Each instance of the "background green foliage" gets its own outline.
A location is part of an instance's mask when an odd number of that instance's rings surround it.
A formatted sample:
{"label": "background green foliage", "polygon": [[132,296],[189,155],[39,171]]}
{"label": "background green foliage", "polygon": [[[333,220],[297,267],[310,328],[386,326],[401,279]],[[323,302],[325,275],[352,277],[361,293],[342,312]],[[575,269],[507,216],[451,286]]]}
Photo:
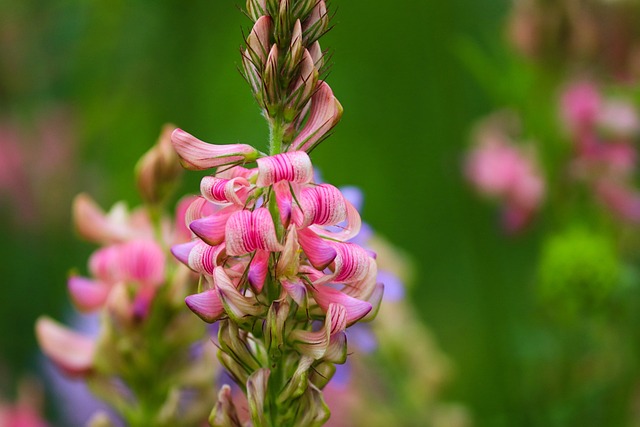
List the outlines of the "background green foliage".
{"label": "background green foliage", "polygon": [[[540,238],[536,224],[527,235],[509,239],[500,233],[495,210],[473,197],[461,177],[461,162],[473,121],[493,109],[493,102],[506,92],[523,93],[529,83],[526,75],[512,72],[493,93],[481,87],[482,76],[495,80],[502,67],[469,70],[469,62],[481,67],[473,58],[475,48],[500,45],[507,1],[333,1],[335,27],[322,41],[323,47],[333,50],[331,73],[327,79],[346,111],[333,136],[312,153],[326,180],[337,185],[358,185],[366,195],[363,217],[380,233],[413,256],[418,278],[410,297],[455,364],[455,379],[446,396],[467,403],[478,426],[604,425],[601,413],[588,417],[594,424],[572,424],[571,410],[580,412],[586,401],[565,402],[547,409],[531,391],[538,374],[526,360],[543,358],[554,351],[553,339],[531,327],[528,320],[535,309],[534,282]],[[172,122],[207,141],[221,143],[248,143],[266,147],[268,131],[238,70],[242,34],[248,34],[250,21],[230,1],[212,0],[0,0],[0,23],[5,33],[9,24],[14,37],[1,45],[0,59],[16,58],[17,68],[5,60],[0,67],[0,113],[28,124],[46,105],[70,105],[78,125],[80,177],[71,188],[41,188],[33,190],[56,193],[64,206],[77,191],[91,192],[104,207],[122,199],[137,204],[132,168],[139,156],[154,142],[163,123]],[[59,318],[69,310],[64,282],[69,267],[83,269],[91,247],[77,240],[67,219],[53,226],[30,228],[15,226],[10,199],[1,199],[0,260],[0,357],[9,370],[3,385],[9,390],[17,377],[37,365],[32,327],[36,315],[45,312]],[[187,175],[181,193],[198,191],[198,175]]]}

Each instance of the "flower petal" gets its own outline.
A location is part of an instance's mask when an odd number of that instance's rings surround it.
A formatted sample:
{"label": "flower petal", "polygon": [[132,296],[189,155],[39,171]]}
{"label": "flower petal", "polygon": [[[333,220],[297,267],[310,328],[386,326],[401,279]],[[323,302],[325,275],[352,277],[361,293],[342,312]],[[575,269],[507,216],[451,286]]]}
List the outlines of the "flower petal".
{"label": "flower petal", "polygon": [[298,241],[309,261],[316,269],[323,270],[332,262],[333,262],[337,255],[336,249],[327,241],[319,237],[312,231],[308,229],[300,229],[298,232]]}
{"label": "flower petal", "polygon": [[344,221],[347,217],[347,203],[339,189],[329,184],[321,184],[321,185],[304,189],[298,197],[299,208],[293,211],[297,213],[294,218],[294,221],[298,227],[307,227],[313,224],[322,225],[334,225]]}
{"label": "flower petal", "polygon": [[225,229],[227,222],[232,215],[242,209],[242,207],[237,205],[231,205],[206,217],[192,221],[189,225],[194,234],[210,245],[214,246],[219,244],[225,240]]}
{"label": "flower petal", "polygon": [[290,297],[300,306],[302,307],[306,305],[307,289],[301,281],[293,281],[286,279],[282,279],[280,282],[282,286]]}
{"label": "flower petal", "polygon": [[353,205],[349,201],[345,199],[346,213],[346,221],[331,227],[322,227],[318,225],[311,225],[310,228],[320,236],[330,239],[344,242],[354,238],[359,234],[362,226],[361,218],[359,213]]}
{"label": "flower petal", "polygon": [[214,289],[210,289],[200,293],[191,295],[190,295],[185,298],[185,302],[188,307],[192,311],[207,323],[212,323],[218,320],[224,313],[224,307],[218,295],[218,292]]}
{"label": "flower petal", "polygon": [[92,370],[95,351],[95,342],[91,339],[85,336],[79,334],[65,327],[48,317],[42,316],[36,322],[36,337],[43,352],[61,369],[69,375],[78,376],[89,373]]}
{"label": "flower petal", "polygon": [[257,250],[250,264],[247,278],[249,283],[256,293],[260,293],[264,285],[268,272],[270,251]]}
{"label": "flower petal", "polygon": [[216,145],[207,143],[198,139],[186,132],[180,129],[176,129],[172,134],[171,139],[175,149],[179,156],[182,164],[185,168],[193,170],[202,170],[237,163],[242,163],[254,161],[257,157],[258,151],[250,145],[241,144]]}
{"label": "flower petal", "polygon": [[225,230],[227,253],[232,256],[237,256],[249,253],[259,249],[274,252],[282,250],[282,246],[278,241],[273,221],[269,212],[266,208],[259,208],[253,211],[245,210],[233,213],[227,222]]}
{"label": "flower petal", "polygon": [[308,152],[314,148],[341,119],[343,108],[335,97],[329,85],[322,81],[319,81],[316,91],[311,100],[311,106],[308,118],[303,128],[290,145],[290,151],[304,151]]}
{"label": "flower petal", "polygon": [[256,160],[259,172],[256,185],[259,187],[267,187],[279,181],[286,181],[300,183],[309,183],[313,178],[313,168],[308,154],[303,151],[292,151],[271,156],[260,158]]}
{"label": "flower petal", "polygon": [[75,226],[79,234],[84,238],[94,243],[106,244],[125,241],[129,237],[129,233],[126,224],[122,224],[112,220],[107,215],[97,204],[91,197],[85,194],[78,194],[73,201],[73,217]]}
{"label": "flower petal", "polygon": [[175,258],[184,264],[189,266],[189,257],[192,250],[198,243],[198,239],[190,242],[175,245],[171,247],[171,252]]}
{"label": "flower petal", "polygon": [[214,273],[215,285],[226,312],[233,321],[241,323],[246,316],[256,316],[260,314],[264,311],[254,297],[249,297],[242,295],[234,285],[226,273],[223,267],[216,267]]}
{"label": "flower petal", "polygon": [[332,304],[338,304],[344,307],[346,311],[346,325],[349,326],[366,316],[372,309],[372,305],[368,302],[357,299],[346,294],[332,287],[320,285],[320,286],[310,287],[310,290],[316,303],[320,306],[323,311],[327,312]]}
{"label": "flower petal", "polygon": [[228,179],[211,176],[206,176],[201,181],[200,189],[203,196],[208,200],[215,203],[232,203],[243,206],[249,193],[250,185],[249,181],[243,177],[237,177],[232,179]]}
{"label": "flower petal", "polygon": [[204,242],[198,242],[192,249],[189,254],[188,263],[187,265],[193,270],[202,274],[213,275],[215,269],[219,262],[219,256],[223,249],[224,245],[214,246],[209,245]]}
{"label": "flower petal", "polygon": [[87,312],[93,311],[103,306],[107,299],[110,288],[109,286],[100,282],[78,276],[71,276],[68,281],[68,290],[75,305],[80,311]]}

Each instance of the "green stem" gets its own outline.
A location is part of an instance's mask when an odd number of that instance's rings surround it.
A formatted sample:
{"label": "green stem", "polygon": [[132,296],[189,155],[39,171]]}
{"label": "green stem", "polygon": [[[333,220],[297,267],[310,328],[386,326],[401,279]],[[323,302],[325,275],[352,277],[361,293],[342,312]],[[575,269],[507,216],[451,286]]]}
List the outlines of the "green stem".
{"label": "green stem", "polygon": [[270,121],[270,130],[269,151],[269,155],[273,155],[281,153],[284,134],[284,127],[280,120],[275,119],[275,120]]}

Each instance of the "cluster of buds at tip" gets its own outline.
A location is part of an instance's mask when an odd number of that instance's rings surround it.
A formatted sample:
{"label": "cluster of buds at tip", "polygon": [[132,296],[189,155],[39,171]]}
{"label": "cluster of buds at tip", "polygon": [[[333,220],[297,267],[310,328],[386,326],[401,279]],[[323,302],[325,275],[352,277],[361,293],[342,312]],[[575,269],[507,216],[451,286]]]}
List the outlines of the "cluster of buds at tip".
{"label": "cluster of buds at tip", "polygon": [[265,116],[271,123],[282,127],[282,143],[287,151],[309,151],[317,145],[340,120],[343,109],[328,84],[320,79],[326,68],[324,54],[318,40],[329,28],[329,18],[325,0],[247,0],[247,11],[254,24],[246,40],[246,49],[242,52],[243,73],[250,85],[253,93]]}
{"label": "cluster of buds at tip", "polygon": [[[301,398],[309,403],[318,402],[317,394],[332,375],[332,365],[346,361],[346,328],[360,320],[374,315],[381,300],[383,285],[378,283],[375,255],[351,241],[360,231],[361,221],[356,208],[332,185],[315,183],[311,160],[305,151],[291,151],[256,159],[257,167],[250,169],[240,165],[221,169],[216,173],[201,180],[201,195],[187,210],[186,221],[194,236],[194,240],[171,248],[175,257],[201,275],[200,291],[186,298],[186,305],[204,321],[211,323],[221,320],[219,332],[220,360],[247,394],[254,422],[258,426],[269,406],[264,404],[264,387],[277,388],[268,396],[278,396],[279,419],[297,419],[305,414],[292,412]],[[186,140],[195,141],[194,153],[202,143],[180,130],[175,130],[174,143],[183,157],[190,150],[182,144]],[[230,408],[226,414],[213,413],[212,420],[234,419]],[[191,155],[187,161],[198,168],[207,166],[208,160],[199,161]],[[326,414],[325,406],[317,404],[311,414]],[[215,411],[223,411],[228,405],[220,402]],[[325,375],[310,375],[314,370],[325,371]]]}

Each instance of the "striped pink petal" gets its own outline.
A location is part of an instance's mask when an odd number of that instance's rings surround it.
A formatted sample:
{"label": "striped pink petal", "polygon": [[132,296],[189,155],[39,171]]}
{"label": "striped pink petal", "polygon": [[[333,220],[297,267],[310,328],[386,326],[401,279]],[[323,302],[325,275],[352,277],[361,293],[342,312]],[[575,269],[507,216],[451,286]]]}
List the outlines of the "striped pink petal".
{"label": "striped pink petal", "polygon": [[262,73],[264,70],[266,59],[270,50],[270,36],[272,24],[272,19],[268,16],[261,16],[255,23],[247,40],[247,49],[243,52],[243,56],[242,60],[246,78],[251,86],[254,93],[259,93],[262,88]]}
{"label": "striped pink petal", "polygon": [[186,132],[180,129],[176,129],[172,134],[171,138],[173,145],[181,160],[182,165],[187,169],[196,170],[202,170],[237,163],[242,163],[254,161],[257,157],[258,151],[250,145],[241,144],[216,145],[207,143],[198,139]]}
{"label": "striped pink petal", "polygon": [[320,308],[327,313],[332,304],[337,304],[344,307],[346,311],[346,325],[349,326],[361,319],[365,316],[372,310],[372,306],[369,302],[360,300],[350,296],[332,287],[322,285],[309,288],[316,302]]}
{"label": "striped pink petal", "polygon": [[308,50],[305,49],[303,55],[299,68],[299,76],[297,81],[291,92],[287,105],[295,111],[298,111],[306,104],[313,93],[313,91],[316,86],[318,78],[318,71],[314,65],[314,61]]}
{"label": "striped pink petal", "polygon": [[219,257],[223,249],[224,245],[214,246],[209,245],[203,242],[198,242],[192,249],[189,254],[188,263],[187,265],[193,270],[199,273],[204,274],[213,275],[214,270],[220,261]]}
{"label": "striped pink petal", "polygon": [[372,294],[376,291],[377,281],[377,263],[370,258],[369,266],[364,277],[356,281],[344,282],[348,284],[343,288],[343,292],[355,298],[369,301],[372,297]]}
{"label": "striped pink petal", "polygon": [[347,204],[345,199],[339,189],[329,184],[322,184],[315,187],[305,188],[298,197],[299,209],[295,210],[296,214],[294,220],[299,227],[307,227],[312,224],[323,225],[334,225],[344,221],[347,217]]}
{"label": "striped pink petal", "polygon": [[372,320],[376,318],[378,312],[384,295],[384,290],[385,288],[383,283],[376,283],[375,287],[371,295],[368,300],[372,306],[372,310],[361,320],[367,322]]}
{"label": "striped pink petal", "polygon": [[87,312],[93,311],[103,306],[107,299],[110,290],[109,286],[100,282],[78,276],[71,276],[68,281],[68,289],[71,297],[75,305],[80,311]]}
{"label": "striped pink petal", "polygon": [[241,322],[246,317],[260,315],[264,310],[254,297],[249,297],[241,294],[226,273],[223,267],[217,267],[214,271],[214,277],[216,289],[220,298],[229,317],[236,322]]}
{"label": "striped pink petal", "polygon": [[306,183],[311,182],[313,175],[313,168],[309,156],[304,151],[293,151],[272,156],[257,159],[259,173],[256,185],[259,187],[267,187],[280,181],[286,181],[300,183]]}
{"label": "striped pink petal", "polygon": [[186,228],[194,221],[211,215],[220,210],[220,207],[210,202],[203,197],[196,197],[193,201],[188,207],[184,215],[184,221]]}
{"label": "striped pink petal", "polygon": [[338,224],[334,227],[330,227],[328,228],[317,225],[311,225],[309,228],[319,235],[326,238],[343,242],[347,241],[357,236],[361,228],[361,217],[357,210],[349,201],[345,199],[346,213],[346,222]]}
{"label": "striped pink petal", "polygon": [[321,238],[311,230],[307,229],[300,229],[298,232],[298,241],[309,261],[316,269],[323,270],[336,259],[337,252],[331,243]]}
{"label": "striped pink petal", "polygon": [[327,349],[323,358],[323,360],[329,362],[338,364],[342,364],[346,362],[347,356],[347,337],[345,332],[341,331],[331,336]]}
{"label": "striped pink petal", "polygon": [[266,208],[259,208],[253,211],[245,210],[233,213],[227,222],[225,231],[226,239],[227,253],[232,256],[243,255],[254,251],[258,249],[274,252],[281,251],[282,247],[277,238],[273,221],[269,212]]}
{"label": "striped pink petal", "polygon": [[233,203],[239,205],[244,205],[250,190],[250,183],[246,178],[240,177],[229,179],[221,178],[213,176],[206,176],[201,181],[200,187],[202,195],[208,200],[215,203]]}
{"label": "striped pink petal", "polygon": [[206,217],[192,221],[189,225],[194,234],[210,245],[214,246],[219,244],[225,240],[225,228],[228,221],[231,216],[242,208],[242,206],[235,205],[231,205]]}
{"label": "striped pink petal", "polygon": [[65,327],[48,317],[42,316],[36,322],[36,337],[43,352],[62,370],[69,375],[76,376],[80,376],[88,373],[92,370],[95,351],[95,342],[91,339],[85,336],[79,334]]}
{"label": "striped pink petal", "polygon": [[247,278],[249,283],[256,293],[260,293],[265,283],[269,268],[269,262],[270,252],[263,250],[257,250],[253,258],[249,267],[248,277]]}
{"label": "striped pink petal", "polygon": [[214,288],[197,294],[187,296],[185,302],[189,309],[197,315],[203,320],[208,323],[212,323],[220,319],[220,318],[224,313],[224,308],[222,302],[219,297],[218,293]]}
{"label": "striped pink petal", "polygon": [[304,151],[308,152],[315,147],[340,120],[343,110],[342,106],[334,96],[332,91],[328,84],[320,80],[318,86],[311,100],[311,106],[308,119],[304,127],[290,145],[290,151]]}

